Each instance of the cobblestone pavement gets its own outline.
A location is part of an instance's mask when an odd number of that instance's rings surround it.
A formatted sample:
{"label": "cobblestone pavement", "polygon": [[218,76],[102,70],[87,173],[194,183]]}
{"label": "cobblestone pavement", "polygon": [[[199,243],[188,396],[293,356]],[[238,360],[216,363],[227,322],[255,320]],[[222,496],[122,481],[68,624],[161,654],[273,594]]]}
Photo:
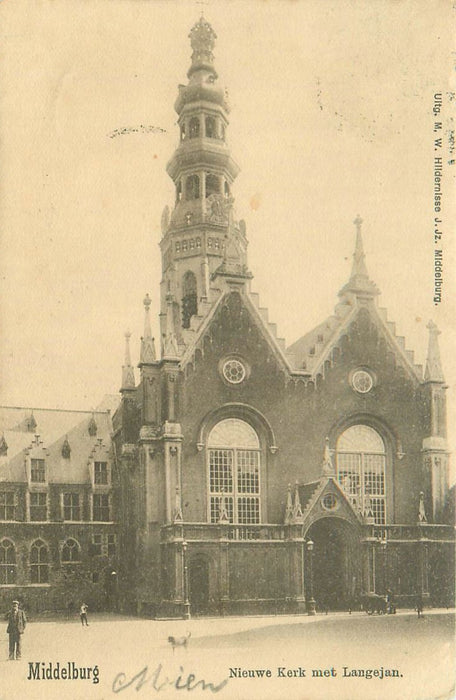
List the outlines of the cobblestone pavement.
{"label": "cobblestone pavement", "polygon": [[[237,617],[155,621],[104,614],[89,616],[89,628],[82,628],[78,618],[29,621],[23,640],[23,658],[19,661],[7,661],[8,641],[4,626],[0,634],[0,700],[54,700],[95,700],[161,697],[165,700],[184,697],[207,698],[215,696],[223,700],[286,699],[293,700],[387,700],[428,700],[454,696],[454,612],[446,610],[429,610],[421,620],[411,610],[388,616],[368,616],[364,613],[340,613],[314,616]],[[187,647],[179,645],[173,650],[167,637],[188,638]],[[63,669],[72,679],[41,678],[45,675],[63,675]],[[364,676],[354,675],[353,671],[364,670]],[[386,675],[392,670],[399,675]]]}

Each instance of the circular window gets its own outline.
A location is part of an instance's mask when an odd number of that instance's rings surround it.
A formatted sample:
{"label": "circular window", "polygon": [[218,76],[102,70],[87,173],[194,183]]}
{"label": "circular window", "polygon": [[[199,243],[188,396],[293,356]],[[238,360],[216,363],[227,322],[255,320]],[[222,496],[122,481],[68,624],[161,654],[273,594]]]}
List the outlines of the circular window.
{"label": "circular window", "polygon": [[371,374],[365,370],[358,370],[353,373],[351,380],[352,386],[356,392],[364,394],[367,393],[372,389],[374,383],[373,378]]}
{"label": "circular window", "polygon": [[324,509],[327,510],[335,510],[338,505],[338,501],[335,495],[333,494],[326,494],[323,498],[321,502]]}
{"label": "circular window", "polygon": [[223,376],[229,383],[234,384],[239,384],[245,379],[246,375],[246,369],[243,363],[239,360],[235,358],[230,358],[224,362],[222,370]]}

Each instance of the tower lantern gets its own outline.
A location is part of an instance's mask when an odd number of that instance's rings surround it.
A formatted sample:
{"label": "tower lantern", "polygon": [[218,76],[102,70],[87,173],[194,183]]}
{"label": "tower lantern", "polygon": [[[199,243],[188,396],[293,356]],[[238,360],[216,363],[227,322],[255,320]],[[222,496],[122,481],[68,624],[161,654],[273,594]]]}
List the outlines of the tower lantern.
{"label": "tower lantern", "polygon": [[233,209],[232,185],[240,169],[231,156],[226,140],[229,109],[224,88],[220,86],[215,68],[213,51],[216,35],[208,21],[202,16],[191,30],[189,36],[192,48],[191,65],[188,71],[188,85],[179,85],[179,93],[175,104],[180,134],[179,144],[167,165],[167,171],[175,186],[175,202],[171,213],[166,206],[162,218],[162,238],[161,242],[162,260],[161,316],[163,327],[169,314],[168,301],[172,294],[174,321],[178,345],[182,348],[187,344],[188,332],[194,330],[196,319],[204,317],[207,309],[206,302],[210,300],[210,286],[218,271],[222,276],[228,274],[248,279],[252,276],[247,271],[247,242],[244,223],[235,221]]}

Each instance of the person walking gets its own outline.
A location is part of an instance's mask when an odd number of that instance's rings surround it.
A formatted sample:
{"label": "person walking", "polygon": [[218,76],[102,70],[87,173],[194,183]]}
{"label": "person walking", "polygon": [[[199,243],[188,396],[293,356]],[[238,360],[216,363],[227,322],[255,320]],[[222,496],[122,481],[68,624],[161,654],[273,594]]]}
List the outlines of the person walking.
{"label": "person walking", "polygon": [[5,616],[8,622],[7,633],[9,636],[9,660],[19,660],[21,657],[21,638],[26,626],[26,617],[24,612],[19,605],[19,601],[15,600],[12,603],[12,608]]}
{"label": "person walking", "polygon": [[82,602],[80,609],[80,617],[82,626],[84,626],[84,622],[86,626],[90,626],[88,625],[87,612],[88,608],[87,604],[83,603]]}
{"label": "person walking", "polygon": [[415,608],[417,612],[419,618],[423,617],[423,601],[422,597],[419,593],[416,597],[415,604]]}

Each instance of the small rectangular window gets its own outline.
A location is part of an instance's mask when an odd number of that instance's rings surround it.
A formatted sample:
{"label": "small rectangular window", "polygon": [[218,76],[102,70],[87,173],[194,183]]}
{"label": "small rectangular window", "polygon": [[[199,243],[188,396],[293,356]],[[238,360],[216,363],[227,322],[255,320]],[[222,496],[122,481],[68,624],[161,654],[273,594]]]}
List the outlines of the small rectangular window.
{"label": "small rectangular window", "polygon": [[102,535],[100,534],[93,534],[92,539],[92,554],[95,556],[100,556],[102,553]]}
{"label": "small rectangular window", "polygon": [[64,512],[63,516],[64,520],[73,521],[78,521],[81,519],[80,514],[80,499],[78,493],[64,493],[63,498]]}
{"label": "small rectangular window", "polygon": [[107,537],[107,552],[108,556],[115,556],[116,552],[116,535],[112,534],[108,534]]}
{"label": "small rectangular window", "polygon": [[99,485],[103,485],[108,484],[108,467],[107,462],[94,462],[94,483]]}
{"label": "small rectangular window", "polygon": [[42,492],[36,493],[30,493],[30,521],[47,521],[47,494]]}
{"label": "small rectangular window", "polygon": [[46,481],[45,463],[45,459],[31,459],[31,482],[38,482],[42,483]]}
{"label": "small rectangular window", "polygon": [[0,492],[0,520],[15,520],[15,493],[11,491],[5,492]]}
{"label": "small rectangular window", "polygon": [[109,495],[105,494],[93,494],[93,520],[96,521],[109,522],[110,520]]}

